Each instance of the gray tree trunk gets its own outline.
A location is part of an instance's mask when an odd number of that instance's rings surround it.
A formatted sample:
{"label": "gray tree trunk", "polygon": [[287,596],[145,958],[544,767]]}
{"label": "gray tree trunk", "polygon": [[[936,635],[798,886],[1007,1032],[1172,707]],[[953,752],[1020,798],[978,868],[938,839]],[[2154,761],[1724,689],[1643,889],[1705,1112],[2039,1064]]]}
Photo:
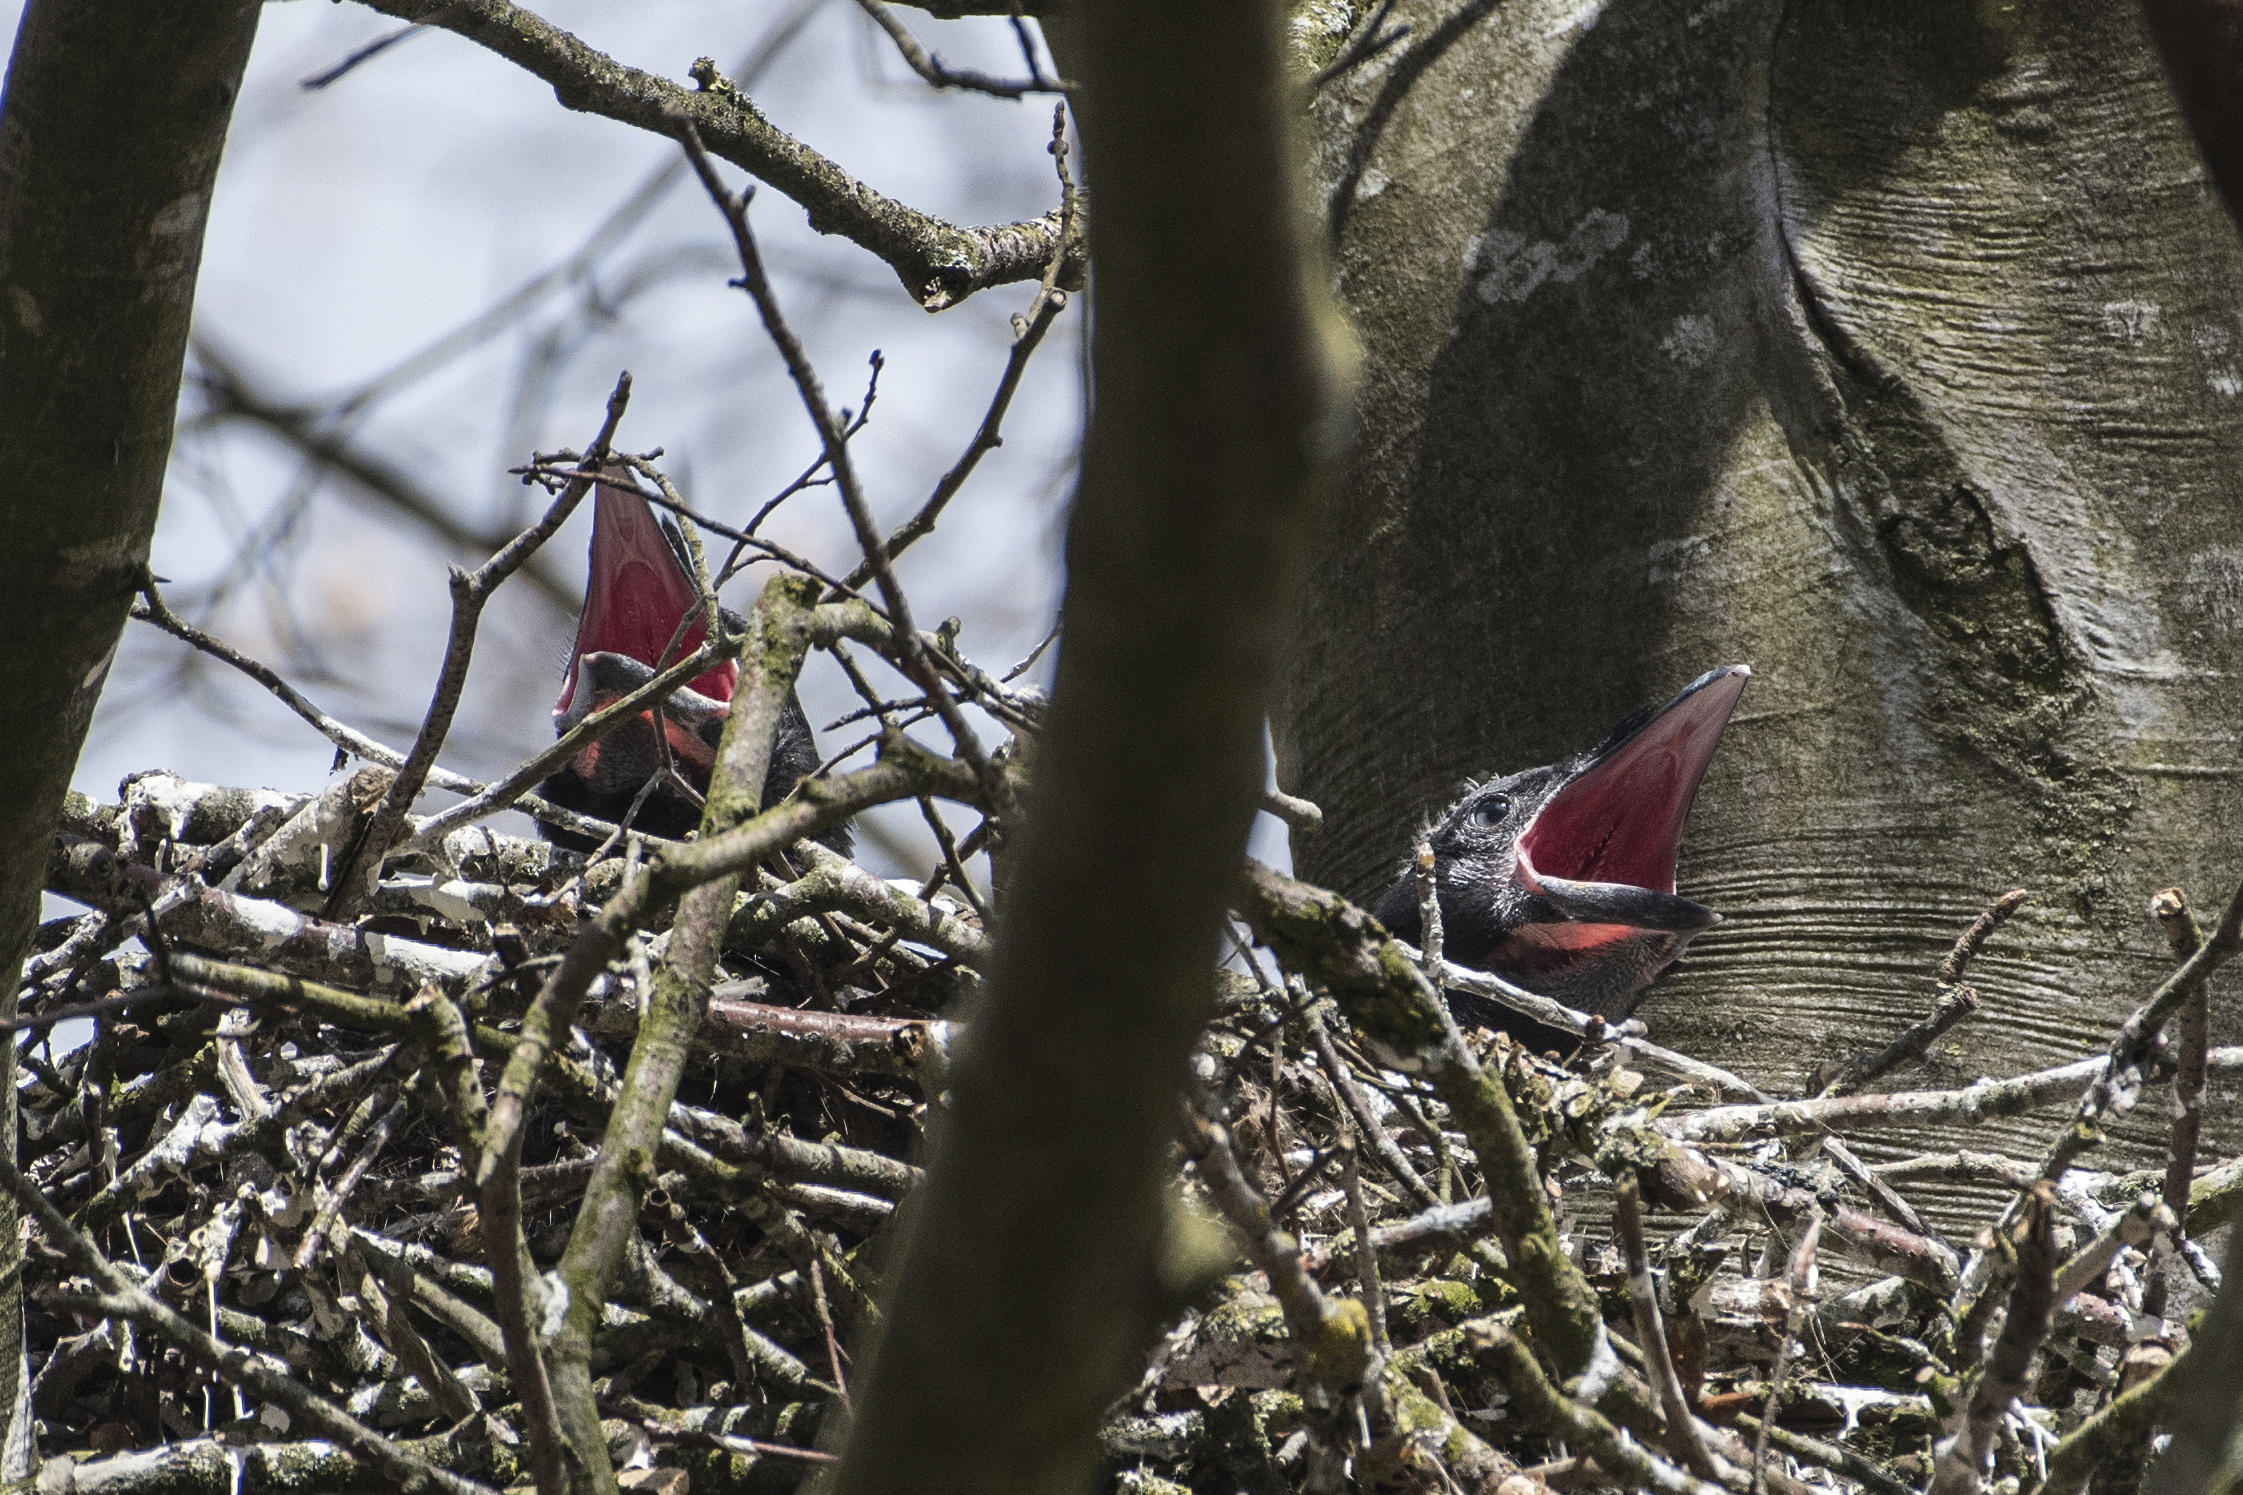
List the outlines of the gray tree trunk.
{"label": "gray tree trunk", "polygon": [[[35,925],[49,838],[147,555],[166,467],[211,188],[258,16],[257,0],[133,0],[102,5],[36,0],[24,10],[0,103],[0,529],[0,989],[0,1008],[12,1015],[18,974]],[[29,1423],[20,1404],[22,1345],[15,1204],[0,1204],[0,1427],[7,1428],[0,1478],[19,1478],[30,1453]],[[13,1045],[0,1058],[0,1146],[14,1151]]]}
{"label": "gray tree trunk", "polygon": [[[2213,905],[2243,872],[2243,470],[2243,258],[2131,6],[2057,0],[1970,7],[1898,0],[1511,0],[1467,6],[1403,0],[1409,40],[1324,93],[1317,112],[1344,290],[1367,349],[1360,440],[1332,519],[1277,733],[1282,782],[1326,808],[1326,831],[1298,848],[1306,873],[1364,897],[1390,880],[1418,815],[1445,802],[1461,775],[1549,762],[1713,665],[1743,660],[1757,671],[1686,832],[1680,889],[1726,914],[1644,1007],[1655,1037],[1788,1088],[1822,1061],[1881,1044],[1928,1007],[1935,960],[1989,896],[2017,884],[2037,895],[1973,971],[1987,1006],[1906,1083],[1950,1083],[2081,1055],[2144,995],[2167,961],[2144,900],[2176,881]],[[2053,1116],[1990,1124],[1970,1144],[2036,1156]],[[1944,1227],[1984,1220],[1991,1196],[1950,1189],[1932,1214]],[[2233,1094],[2210,1096],[2206,1148],[2236,1143]],[[1914,1151],[1931,1138],[1885,1134],[1871,1155]]]}

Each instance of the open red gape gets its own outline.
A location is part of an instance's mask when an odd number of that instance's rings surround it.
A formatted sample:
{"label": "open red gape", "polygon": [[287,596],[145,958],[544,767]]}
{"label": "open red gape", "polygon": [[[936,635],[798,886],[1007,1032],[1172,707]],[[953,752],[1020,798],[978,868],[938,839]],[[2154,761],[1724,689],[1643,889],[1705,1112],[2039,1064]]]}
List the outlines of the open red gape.
{"label": "open red gape", "polygon": [[[576,660],[594,652],[615,652],[657,669],[680,621],[700,606],[692,579],[677,558],[646,500],[602,483],[596,490],[594,527],[586,599],[564,689],[554,711],[557,717],[567,713],[577,686]],[[729,661],[692,680],[689,688],[713,700],[729,702],[736,684],[737,666]],[[695,619],[671,656],[673,662],[700,645],[706,625]]]}
{"label": "open red gape", "polygon": [[1629,885],[1672,894],[1681,832],[1703,775],[1751,671],[1738,665],[1715,673],[1695,685],[1559,789],[1518,839],[1518,875],[1524,887],[1536,888],[1540,877]]}

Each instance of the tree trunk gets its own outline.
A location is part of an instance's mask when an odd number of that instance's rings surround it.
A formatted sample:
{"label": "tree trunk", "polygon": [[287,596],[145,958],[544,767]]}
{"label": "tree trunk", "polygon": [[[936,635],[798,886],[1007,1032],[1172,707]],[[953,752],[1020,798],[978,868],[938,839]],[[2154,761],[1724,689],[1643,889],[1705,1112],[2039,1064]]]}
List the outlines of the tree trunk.
{"label": "tree trunk", "polygon": [[[0,1002],[12,1016],[17,979],[36,921],[48,841],[145,561],[162,490],[211,189],[258,15],[257,0],[139,0],[101,5],[35,0],[24,10],[0,103],[0,465],[7,536],[0,555],[0,733],[7,770],[0,779]],[[31,1453],[27,1412],[20,1404],[21,1326],[15,1207],[0,1209],[0,1424],[8,1428],[0,1478],[20,1478]],[[14,1154],[14,1083],[11,1045],[0,1106],[0,1146]]]}
{"label": "tree trunk", "polygon": [[[1391,880],[1418,816],[1446,802],[1461,776],[1549,762],[1717,663],[1756,668],[1685,837],[1680,890],[1725,914],[1643,1008],[1655,1037],[1788,1089],[1822,1061],[1880,1045],[1929,1007],[1934,962],[1989,896],[2021,884],[2036,895],[1972,971],[1986,1006],[1902,1083],[1948,1083],[2081,1055],[2143,997],[2168,960],[2144,900],[2175,881],[2215,905],[2242,871],[2243,427],[2243,259],[2132,8],[2063,0],[1962,7],[1884,0],[1401,3],[1408,41],[1325,91],[1317,118],[1344,289],[1367,349],[1361,435],[1334,514],[1277,730],[1282,782],[1325,807],[1326,831],[1299,848],[1305,872],[1365,898]],[[2050,1115],[1989,1124],[1970,1143],[2035,1158],[2056,1127]],[[1990,1195],[1950,1188],[1931,1213],[1945,1228],[1985,1219]],[[2233,1107],[2211,1106],[2212,1147],[2237,1141]],[[1925,1136],[1881,1133],[1867,1156],[1914,1152]]]}

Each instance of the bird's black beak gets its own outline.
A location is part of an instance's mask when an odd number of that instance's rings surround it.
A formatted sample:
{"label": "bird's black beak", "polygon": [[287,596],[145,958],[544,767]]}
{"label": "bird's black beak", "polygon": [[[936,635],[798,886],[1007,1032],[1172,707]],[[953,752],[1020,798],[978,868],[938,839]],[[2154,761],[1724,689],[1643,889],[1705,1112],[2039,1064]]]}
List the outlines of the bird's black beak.
{"label": "bird's black beak", "polygon": [[1634,716],[1584,756],[1572,776],[1547,799],[1518,838],[1515,876],[1521,886],[1570,923],[1614,928],[1696,932],[1719,921],[1715,912],[1674,893],[1680,836],[1702,778],[1751,671],[1742,664],[1709,671],[1660,708]]}

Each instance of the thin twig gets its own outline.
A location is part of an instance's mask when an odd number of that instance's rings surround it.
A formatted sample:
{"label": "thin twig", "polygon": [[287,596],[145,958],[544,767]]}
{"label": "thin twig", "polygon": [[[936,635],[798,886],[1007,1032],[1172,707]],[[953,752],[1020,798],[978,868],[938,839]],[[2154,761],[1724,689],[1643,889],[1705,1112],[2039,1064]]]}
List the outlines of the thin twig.
{"label": "thin twig", "polygon": [[[1015,319],[1016,334],[997,388],[966,450],[943,476],[922,508],[892,532],[881,548],[881,556],[890,563],[906,549],[933,531],[944,509],[968,481],[984,456],[1002,444],[1001,427],[1029,362],[1069,299],[1056,283],[1066,247],[1077,226],[1078,198],[1067,164],[1066,105],[1055,105],[1051,153],[1054,157],[1061,186],[1060,243],[1027,315]],[[874,576],[876,566],[871,556],[850,574],[848,585],[859,588]],[[859,0],[861,4],[873,5],[879,0]]]}
{"label": "thin twig", "polygon": [[911,70],[934,88],[964,90],[1016,101],[1030,93],[1058,91],[1059,87],[1034,73],[1029,80],[1020,82],[1002,79],[970,69],[950,69],[922,47],[884,0],[858,0],[859,7],[888,35]]}
{"label": "thin twig", "polygon": [[[267,666],[182,619],[165,605],[153,577],[143,578],[142,596],[132,604],[131,617],[154,625],[254,679],[344,752],[389,768],[402,768],[406,755],[351,728],[321,710]],[[521,792],[500,808],[518,806],[541,822],[596,839],[616,832],[617,826],[552,805],[531,793]],[[431,767],[427,782],[437,788],[470,796],[487,793],[489,786],[438,767]]]}
{"label": "thin twig", "polygon": [[[2189,990],[2177,1023],[2179,1055],[2173,1090],[2174,1120],[2170,1136],[2163,1200],[2182,1223],[2177,1229],[2184,1230],[2203,1116],[2203,1094],[2206,1080],[2209,1019],[2209,991],[2207,982],[2199,979]],[[2202,945],[2202,935],[2183,890],[2177,886],[2163,890],[2151,898],[2150,909],[2164,930],[2174,959],[2186,961]]]}
{"label": "thin twig", "polygon": [[1372,1346],[1381,1357],[1391,1353],[1383,1294],[1358,1162],[1358,1149],[1352,1135],[1343,1135],[1340,1142],[1343,1187],[1347,1197],[1350,1224],[1355,1234],[1359,1291],[1368,1315]]}
{"label": "thin twig", "polygon": [[1819,1209],[1811,1217],[1790,1258],[1788,1277],[1789,1292],[1782,1336],[1770,1374],[1770,1385],[1761,1415],[1762,1426],[1754,1441],[1750,1473],[1752,1495],[1760,1495],[1767,1483],[1765,1464],[1769,1444],[1768,1429],[1773,1423],[1795,1344],[1801,1331],[1808,1306],[1816,1294],[1818,1275],[1817,1250],[1824,1222]]}
{"label": "thin twig", "polygon": [[1405,23],[1389,31],[1383,29],[1396,0],[1382,0],[1374,12],[1347,41],[1334,59],[1310,79],[1311,92],[1319,91],[1340,77],[1383,53],[1407,38],[1411,33],[1411,26]]}
{"label": "thin twig", "polygon": [[849,1393],[841,1359],[841,1353],[831,1308],[827,1298],[821,1261],[818,1255],[812,1254],[807,1263],[814,1315],[824,1339],[834,1386],[846,1413],[850,1407]]}
{"label": "thin twig", "polygon": [[1436,874],[1436,857],[1429,842],[1421,837],[1414,849],[1412,867],[1421,919],[1423,937],[1422,966],[1437,995],[1444,995],[1444,961],[1442,952],[1445,938]]}
{"label": "thin twig", "polygon": [[1311,1008],[1305,1023],[1321,1066],[1363,1135],[1369,1137],[1385,1168],[1424,1207],[1435,1207],[1440,1201],[1434,1189],[1425,1182],[1387,1130],[1380,1125],[1352,1072],[1335,1047],[1320,1014]]}
{"label": "thin twig", "polygon": [[1896,1068],[1923,1058],[1934,1042],[1959,1021],[1978,1009],[1979,999],[1974,989],[1961,984],[1968,965],[1989,938],[2029,899],[2028,890],[2014,889],[2000,896],[1974,920],[1943,959],[1936,975],[1937,995],[1933,1011],[1925,1020],[1911,1026],[1883,1050],[1851,1060],[1819,1093],[1826,1097],[1854,1093]]}
{"label": "thin twig", "polygon": [[2046,1337],[2055,1301],[2056,1264],[2053,1235],[2053,1188],[2038,1182],[2027,1195],[2025,1210],[2014,1235],[2015,1277],[2000,1338],[1972,1388],[1960,1428],[1939,1454],[1927,1495],[1968,1495],[1979,1488],[2001,1419],[2024,1392],[2032,1358]]}
{"label": "thin twig", "polygon": [[892,629],[897,664],[938,710],[959,754],[973,768],[994,808],[1006,807],[1004,781],[937,676],[913,624],[908,603],[888,563],[887,553],[876,531],[847,444],[845,431],[826,399],[821,382],[800,341],[787,322],[766,273],[747,216],[746,200],[730,192],[719,178],[690,115],[677,117],[682,144],[708,193],[729,224],[743,271],[740,283],[753,299],[770,339],[784,361],[804,407],[820,437],[856,535],[879,588]]}
{"label": "thin twig", "polygon": [[1701,1478],[1711,1480],[1719,1477],[1711,1455],[1706,1448],[1688,1404],[1668,1346],[1654,1280],[1646,1251],[1640,1208],[1640,1188],[1632,1172],[1621,1177],[1617,1191],[1615,1217],[1626,1264],[1637,1336],[1649,1375],[1667,1420],[1669,1451]]}
{"label": "thin twig", "polygon": [[[543,546],[593,487],[589,481],[570,483],[542,517],[472,573],[453,567],[450,578],[454,614],[442,669],[420,731],[366,830],[338,873],[324,916],[343,920],[354,914],[371,892],[382,862],[401,833],[408,812],[421,793],[446,738],[466,682],[483,611],[493,593]],[[603,423],[591,449],[591,465],[598,465],[628,405],[632,377],[625,371],[609,397]]]}

